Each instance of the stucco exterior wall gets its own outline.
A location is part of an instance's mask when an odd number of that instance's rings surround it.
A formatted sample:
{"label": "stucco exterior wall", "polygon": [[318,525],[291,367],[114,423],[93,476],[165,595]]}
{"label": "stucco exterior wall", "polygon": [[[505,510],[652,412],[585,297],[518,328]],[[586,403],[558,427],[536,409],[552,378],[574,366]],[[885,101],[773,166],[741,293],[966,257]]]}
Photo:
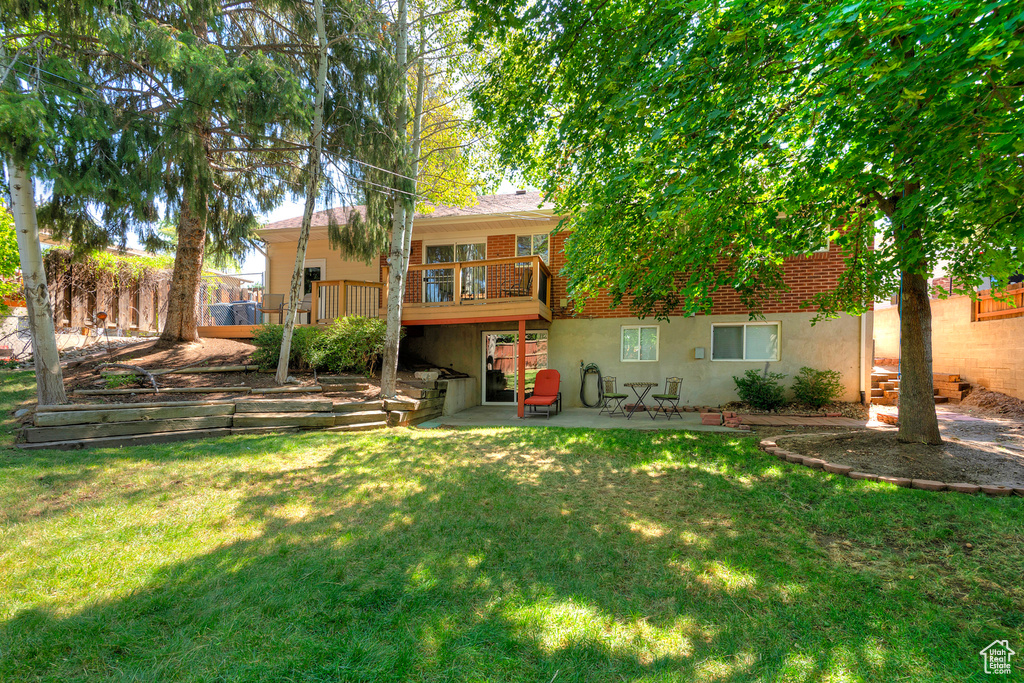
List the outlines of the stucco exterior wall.
{"label": "stucco exterior wall", "polygon": [[[541,322],[528,322],[527,329],[548,329],[549,367],[558,370],[561,378],[564,405],[580,407],[580,362],[598,364],[602,374],[616,376],[621,390],[627,381],[654,381],[662,385],[667,376],[684,377],[683,403],[694,405],[718,405],[737,399],[732,375],[741,375],[748,369],[763,369],[764,362],[710,361],[712,323],[747,322],[747,315],[717,315],[688,318],[678,317],[662,323],[634,318],[556,320],[548,326]],[[767,321],[780,323],[780,361],[771,363],[770,370],[787,374],[787,387],[802,366],[838,370],[842,375],[845,388],[843,400],[858,401],[866,378],[859,375],[861,352],[861,318],[846,315],[810,326],[811,313],[784,313],[766,317]],[[479,379],[482,372],[482,335],[484,331],[517,330],[517,322],[423,327],[421,336],[412,336],[403,341],[403,348],[432,363],[468,374]],[[620,357],[620,326],[630,324],[659,324],[659,360],[654,362],[621,362]],[[870,314],[864,318],[864,344],[871,344]],[[870,373],[870,351],[865,350],[865,375]],[[704,348],[704,359],[695,359],[694,349]],[[472,405],[480,403],[479,394]]]}
{"label": "stucco exterior wall", "polygon": [[[945,300],[935,299],[931,300],[932,322],[933,370],[938,373],[959,374],[967,382],[1019,398],[1024,400],[1024,317],[972,322],[972,300],[965,296],[956,296]],[[899,315],[896,307],[875,311],[875,357],[899,358]]]}

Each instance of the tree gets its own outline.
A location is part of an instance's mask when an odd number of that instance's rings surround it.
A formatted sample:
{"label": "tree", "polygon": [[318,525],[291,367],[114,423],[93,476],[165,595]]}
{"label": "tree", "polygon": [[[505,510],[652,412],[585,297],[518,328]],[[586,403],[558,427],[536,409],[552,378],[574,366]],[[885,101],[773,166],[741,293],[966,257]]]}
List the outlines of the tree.
{"label": "tree", "polygon": [[639,316],[706,311],[717,288],[734,286],[755,315],[780,287],[784,258],[807,253],[830,239],[848,256],[838,286],[813,298],[821,315],[864,312],[877,299],[902,291],[902,367],[899,441],[940,443],[932,395],[930,310],[925,278],[943,261],[962,293],[971,293],[984,275],[1004,276],[1022,267],[1024,171],[1024,87],[1024,18],[1015,2],[909,0],[901,3],[881,2],[636,3],[626,0],[577,5],[550,0],[542,3],[475,4],[479,40],[493,40],[499,54],[474,97],[478,113],[495,128],[502,160],[517,167],[552,197],[572,234],[565,244],[570,290],[577,297],[608,287],[617,302],[628,298]]}
{"label": "tree", "polygon": [[16,233],[13,218],[6,207],[0,204],[0,316],[10,315],[10,307],[2,300],[17,294],[20,289],[16,278],[20,263]]}
{"label": "tree", "polygon": [[[474,188],[481,184],[474,175],[472,157],[481,150],[472,122],[458,113],[459,100],[465,95],[464,84],[481,64],[459,46],[467,26],[461,9],[441,3],[417,5],[414,21],[410,20],[407,0],[398,0],[394,49],[396,71],[399,81],[398,103],[394,126],[396,147],[392,178],[394,199],[389,253],[387,319],[380,391],[385,398],[396,397],[399,344],[401,336],[401,315],[410,256],[414,219],[418,208],[428,210],[424,200],[441,201],[451,204],[467,204],[475,200]],[[410,44],[410,33],[417,36],[415,48]]]}
{"label": "tree", "polygon": [[[321,157],[323,142],[324,101],[327,82],[328,54],[328,41],[324,13],[323,0],[314,0],[315,17],[319,51],[316,81],[316,98],[307,167],[307,181],[304,211],[297,245],[296,258],[291,281],[288,310],[285,317],[281,348],[275,379],[278,384],[284,384],[288,376],[288,364],[297,308],[303,279],[303,268],[312,218],[323,172]],[[318,312],[312,311],[310,315],[315,320]]]}
{"label": "tree", "polygon": [[82,252],[116,243],[123,245],[132,231],[151,249],[162,241],[153,228],[161,214],[177,225],[177,248],[162,342],[197,341],[197,305],[204,255],[209,247],[218,253],[241,253],[251,244],[260,214],[276,206],[296,177],[300,149],[287,140],[293,124],[308,119],[309,99],[299,86],[294,66],[304,47],[290,39],[305,10],[302,2],[265,3],[260,1],[184,4],[134,0],[116,3],[25,3],[4,20],[5,38],[13,49],[31,44],[34,53],[22,58],[29,73],[35,61],[45,125],[49,133],[37,149],[38,174],[48,182],[51,198],[39,213],[53,234]]}
{"label": "tree", "polygon": [[22,270],[28,319],[33,345],[33,356],[36,374],[37,400],[39,404],[55,405],[67,403],[55,333],[52,310],[50,303],[37,226],[33,183],[23,164],[11,157],[7,165],[11,207],[15,223]]}

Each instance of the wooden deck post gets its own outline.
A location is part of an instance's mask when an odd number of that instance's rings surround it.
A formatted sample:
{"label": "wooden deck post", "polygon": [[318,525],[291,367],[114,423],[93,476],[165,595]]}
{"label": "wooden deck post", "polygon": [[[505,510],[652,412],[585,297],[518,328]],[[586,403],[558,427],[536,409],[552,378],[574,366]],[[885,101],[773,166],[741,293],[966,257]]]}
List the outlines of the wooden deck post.
{"label": "wooden deck post", "polygon": [[518,407],[518,418],[525,418],[525,382],[526,360],[526,319],[520,319],[518,325],[518,338],[517,385]]}
{"label": "wooden deck post", "polygon": [[317,281],[312,282],[311,295],[311,309],[309,315],[309,321],[314,326],[319,324],[319,282]]}
{"label": "wooden deck post", "polygon": [[347,300],[348,280],[342,280],[339,284],[338,306],[339,306],[337,318],[343,318],[347,316]]}

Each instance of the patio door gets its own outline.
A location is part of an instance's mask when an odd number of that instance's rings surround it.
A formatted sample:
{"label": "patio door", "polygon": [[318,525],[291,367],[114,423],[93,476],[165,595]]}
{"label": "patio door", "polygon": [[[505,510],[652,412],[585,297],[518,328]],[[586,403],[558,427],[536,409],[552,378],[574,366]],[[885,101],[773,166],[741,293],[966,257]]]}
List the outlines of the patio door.
{"label": "patio door", "polygon": [[[482,403],[487,404],[513,404],[517,403],[519,332],[494,331],[483,333],[483,342]],[[526,353],[525,357],[526,363],[525,383],[526,393],[532,392],[537,371],[548,368],[548,331],[528,331],[525,339]]]}

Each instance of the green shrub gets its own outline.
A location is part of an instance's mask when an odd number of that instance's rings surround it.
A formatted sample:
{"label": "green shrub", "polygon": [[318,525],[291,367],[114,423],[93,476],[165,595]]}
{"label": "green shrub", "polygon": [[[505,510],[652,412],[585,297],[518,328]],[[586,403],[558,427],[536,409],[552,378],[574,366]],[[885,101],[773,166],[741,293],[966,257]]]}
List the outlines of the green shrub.
{"label": "green shrub", "polygon": [[[290,366],[307,368],[339,373],[345,372],[372,375],[383,353],[386,321],[353,316],[336,320],[327,328],[301,327],[294,328],[289,361]],[[251,361],[266,371],[277,367],[284,326],[264,324],[255,333],[253,342],[256,347]]]}
{"label": "green shrub", "polygon": [[[284,327],[282,325],[262,324],[254,334],[253,343],[256,347],[250,360],[264,370],[272,370],[276,368],[278,363]],[[314,327],[294,327],[289,357],[289,367],[314,367],[307,361],[311,354],[311,349],[322,334],[322,330]]]}
{"label": "green shrub", "polygon": [[305,361],[312,367],[338,373],[345,372],[357,373],[369,376],[379,362],[384,351],[386,324],[383,320],[352,316],[335,320],[329,327],[322,329],[322,333],[311,346]]}
{"label": "green shrub", "polygon": [[833,370],[817,370],[807,367],[803,367],[794,381],[793,388],[794,394],[797,401],[815,408],[820,408],[842,395],[843,389],[840,372]]}
{"label": "green shrub", "polygon": [[766,370],[762,373],[753,369],[746,371],[744,377],[733,377],[740,399],[755,409],[769,410],[775,410],[786,403],[783,386],[780,381],[787,376],[780,373],[771,373]]}

